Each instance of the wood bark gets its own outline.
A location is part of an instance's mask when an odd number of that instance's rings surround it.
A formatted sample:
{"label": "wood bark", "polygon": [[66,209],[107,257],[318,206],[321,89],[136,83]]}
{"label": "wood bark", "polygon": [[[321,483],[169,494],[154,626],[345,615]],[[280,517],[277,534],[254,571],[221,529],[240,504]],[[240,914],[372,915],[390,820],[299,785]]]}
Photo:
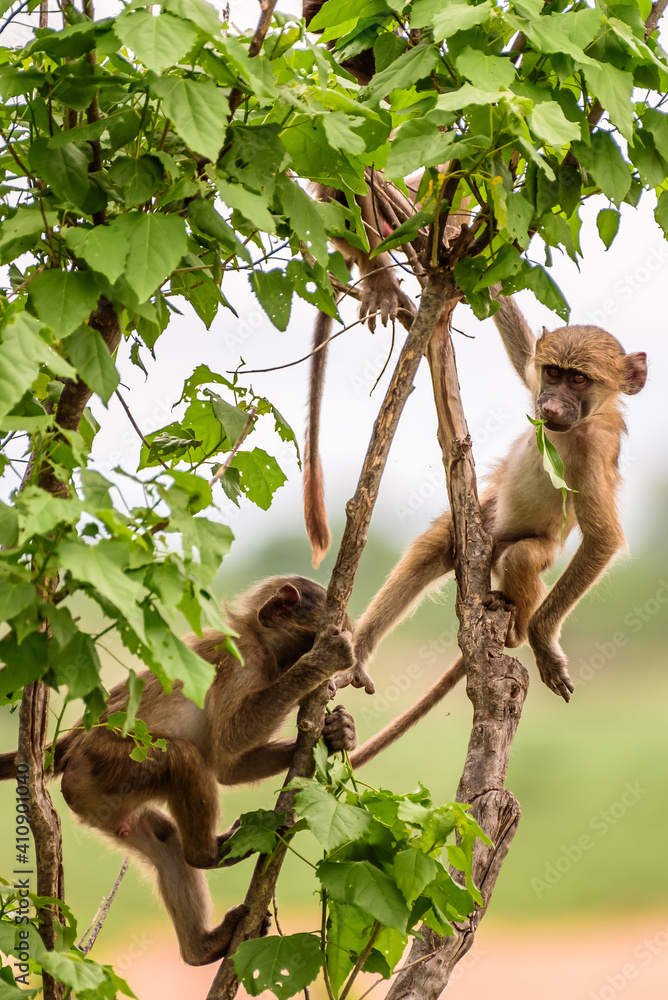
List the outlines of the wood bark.
{"label": "wood bark", "polygon": [[[44,771],[44,757],[47,740],[50,689],[42,681],[35,681],[24,689],[19,715],[19,730],[17,764],[27,764],[28,820],[34,838],[37,875],[36,890],[38,895],[64,900],[64,881],[61,827],[60,819],[46,787]],[[54,904],[40,910],[39,933],[45,948],[53,950],[55,943],[55,920],[62,920],[62,914]],[[44,1000],[62,1000],[65,994],[65,986],[43,971],[43,988]]]}
{"label": "wood bark", "polygon": [[493,544],[483,528],[470,441],[460,395],[453,349],[449,329],[454,302],[448,303],[427,351],[438,416],[438,438],[441,445],[453,518],[457,591],[457,613],[460,622],[459,639],[467,674],[467,693],[474,707],[473,723],[464,770],[457,791],[457,801],[472,805],[471,813],[492,841],[491,847],[477,842],[474,851],[473,876],[484,901],[466,922],[455,925],[455,935],[444,938],[422,925],[423,940],[416,939],[408,957],[406,970],[400,971],[385,1000],[436,1000],[445,988],[456,965],[472,946],[477,926],[485,912],[521,815],[518,802],[504,787],[510,751],[528,685],[528,673],[517,659],[502,653],[508,622],[507,611],[489,611],[480,603],[490,589],[490,566]]}
{"label": "wood bark", "polygon": [[[412,390],[415,373],[437,325],[444,303],[454,289],[449,275],[440,273],[431,277],[424,290],[417,315],[404,345],[374,427],[356,491],[346,508],[347,521],[328,591],[326,604],[320,624],[322,632],[331,624],[340,626],[343,621],[361,555],[366,541],[368,528],[391,443],[404,405]],[[267,868],[265,856],[259,858],[245,900],[251,911],[239,925],[230,945],[229,955],[222,961],[206,1000],[233,1000],[239,987],[232,958],[241,942],[259,936],[265,916],[270,904],[287,848],[275,852]],[[286,779],[288,785],[297,776],[311,777],[314,771],[313,750],[321,733],[328,696],[328,685],[324,684],[301,706],[298,717],[298,736],[294,757]],[[276,803],[276,811],[288,813],[288,827],[294,822],[290,815],[295,795],[284,788]]]}

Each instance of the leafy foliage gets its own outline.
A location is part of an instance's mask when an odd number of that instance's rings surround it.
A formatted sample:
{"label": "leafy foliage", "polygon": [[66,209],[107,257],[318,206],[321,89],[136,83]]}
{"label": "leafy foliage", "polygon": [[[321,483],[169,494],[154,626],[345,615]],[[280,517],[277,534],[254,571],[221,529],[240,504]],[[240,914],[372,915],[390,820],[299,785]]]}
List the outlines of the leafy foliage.
{"label": "leafy foliage", "polygon": [[[421,786],[416,792],[400,795],[367,787],[361,793],[348,761],[328,759],[326,745],[321,741],[316,748],[316,779],[296,779],[296,813],[301,818],[298,829],[306,825],[326,850],[317,868],[323,912],[321,935],[297,935],[248,941],[239,948],[234,959],[236,971],[251,996],[268,988],[279,998],[292,996],[314,979],[323,964],[334,996],[338,995],[361,968],[389,979],[402,955],[410,934],[416,934],[420,920],[441,934],[453,934],[451,921],[464,919],[482,899],[470,878],[475,838],[490,842],[465,808],[456,803],[434,807],[428,791]],[[457,832],[461,843],[447,847],[447,860],[463,873],[467,887],[454,880],[441,859],[446,841]],[[267,816],[261,811],[257,812],[257,827],[267,825]],[[253,829],[253,813],[243,817],[243,825]],[[256,846],[247,838],[243,846]]]}
{"label": "leafy foliage", "polygon": [[[197,635],[208,625],[230,634],[209,589],[233,537],[215,509],[220,489],[237,504],[243,496],[266,510],[286,477],[273,456],[253,445],[253,430],[262,419],[296,447],[294,433],[276,408],[241,381],[199,366],[185,381],[171,421],[144,439],[137,465],[103,474],[96,468],[97,421],[85,406],[91,391],[107,405],[119,387],[118,363],[129,359],[149,375],[156,344],[184,301],[207,327],[234,309],[225,276],[245,268],[253,292],[277,330],[286,329],[294,295],[337,317],[330,275],[349,280],[342,257],[330,249],[337,235],[366,250],[369,242],[355,195],[367,192],[365,169],[372,165],[403,186],[404,177],[423,169],[418,206],[375,252],[414,243],[426,263],[448,268],[479,318],[498,307],[490,289],[499,282],[506,295],[525,287],[566,320],[569,306],[548,271],[555,251],[579,258],[580,206],[591,196],[604,196],[597,227],[606,248],[618,234],[622,203],[635,206],[648,189],[657,192],[656,222],[668,236],[668,59],[644,25],[650,0],[580,2],[429,0],[329,0],[311,23],[319,42],[292,18],[277,14],[259,54],[250,57],[251,34],[236,33],[205,0],[164,0],[160,7],[136,0],[114,15],[96,21],[67,3],[64,27],[36,28],[26,46],[0,49],[0,264],[7,269],[0,300],[0,474],[5,502],[0,501],[0,702],[14,703],[24,685],[38,678],[85,703],[84,725],[95,725],[106,705],[99,658],[102,636],[88,634],[70,612],[69,599],[79,590],[94,601],[125,644],[168,688],[179,678],[186,694],[201,704],[213,672],[179,637],[183,618]],[[326,934],[244,945],[244,975],[287,996],[308,983],[324,961],[334,990],[339,990],[364,951],[364,968],[389,975],[420,918],[441,934],[469,911],[478,894],[471,881],[472,843],[479,831],[460,806],[433,807],[425,790],[402,796],[358,787],[319,757],[318,782],[301,784],[297,807],[327,852],[317,871],[326,915]],[[43,964],[81,995],[113,996],[113,974],[60,951]],[[135,741],[135,759],[161,750],[135,714],[142,686],[129,669],[130,705],[112,724]],[[269,850],[277,835],[273,819],[250,818],[232,840],[234,851]],[[450,248],[434,240],[444,212],[469,211],[469,226]],[[372,49],[377,69],[368,87],[358,87],[342,63]],[[316,204],[304,190],[309,180],[334,185],[342,201]],[[566,486],[542,428],[537,428],[546,468],[565,498]],[[467,889],[454,882],[439,858],[446,839],[457,829],[461,843],[448,847],[448,861],[464,873]],[[545,264],[535,261],[535,236],[543,243]],[[2,989],[14,989],[2,970]]]}

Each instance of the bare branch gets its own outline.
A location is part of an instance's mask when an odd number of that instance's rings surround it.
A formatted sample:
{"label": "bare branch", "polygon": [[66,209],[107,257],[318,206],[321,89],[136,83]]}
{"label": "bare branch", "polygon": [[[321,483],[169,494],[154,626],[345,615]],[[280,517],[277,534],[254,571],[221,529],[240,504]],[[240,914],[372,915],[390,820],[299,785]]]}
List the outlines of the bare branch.
{"label": "bare branch", "polygon": [[248,417],[240,436],[226,460],[219,468],[215,474],[209,482],[209,486],[213,486],[226,472],[239,449],[251,429],[257,410],[253,405],[248,412]]}
{"label": "bare branch", "polygon": [[103,899],[91,924],[79,941],[77,946],[83,951],[84,957],[88,954],[92,948],[107,916],[122,880],[128,868],[129,862],[129,856],[126,855],[108,898]]}
{"label": "bare branch", "polygon": [[[273,15],[277,0],[260,0],[260,4],[262,12],[255,32],[249,48],[249,56],[253,57],[258,55],[261,49]],[[243,97],[242,91],[235,87],[230,93],[229,100],[230,111],[228,121],[231,121]]]}
{"label": "bare branch", "polygon": [[[347,522],[328,590],[327,601],[320,624],[323,633],[329,625],[342,625],[356,572],[366,540],[368,527],[391,443],[404,405],[413,387],[414,376],[440,317],[444,303],[453,293],[452,278],[440,272],[430,278],[423,292],[419,310],[405,343],[374,427],[355,495],[347,504]],[[238,926],[231,943],[228,956],[223,960],[208,995],[208,1000],[233,1000],[239,985],[231,959],[241,942],[259,936],[287,848],[283,847],[273,853],[268,863],[265,857],[259,857],[245,900],[250,912]],[[311,776],[314,770],[313,749],[321,733],[325,706],[329,697],[328,684],[324,684],[311,695],[300,709],[298,717],[298,736],[293,760],[275,807],[277,812],[286,812],[288,828],[293,822],[291,813],[295,794],[285,788],[296,776]],[[290,840],[289,828],[284,839]]]}
{"label": "bare branch", "polygon": [[490,612],[480,603],[490,589],[491,541],[484,530],[477,490],[470,440],[462,405],[449,327],[453,308],[447,309],[427,350],[439,422],[438,434],[446,470],[455,538],[457,593],[457,612],[460,622],[459,642],[467,669],[467,692],[474,706],[474,719],[464,770],[457,793],[458,801],[472,804],[474,817],[492,840],[492,847],[478,842],[474,850],[473,874],[484,902],[465,923],[456,925],[455,936],[443,938],[425,926],[420,928],[424,940],[415,940],[405,970],[399,974],[386,1000],[436,1000],[447,984],[454,966],[472,946],[477,925],[486,911],[497,877],[519,821],[520,811],[515,798],[503,788],[512,744],[528,684],[528,674],[519,661],[502,653],[509,616],[505,611]]}

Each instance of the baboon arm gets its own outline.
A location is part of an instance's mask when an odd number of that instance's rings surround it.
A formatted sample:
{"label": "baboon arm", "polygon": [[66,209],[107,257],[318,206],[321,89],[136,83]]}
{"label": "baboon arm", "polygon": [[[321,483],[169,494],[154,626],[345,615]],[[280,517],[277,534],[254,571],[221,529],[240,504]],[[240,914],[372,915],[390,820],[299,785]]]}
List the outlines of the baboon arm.
{"label": "baboon arm", "polygon": [[562,623],[571,609],[598,579],[616,552],[626,543],[615,507],[614,491],[616,483],[601,468],[599,476],[596,469],[590,467],[588,474],[589,489],[584,496],[582,492],[574,493],[574,503],[582,535],[581,544],[564,572],[529,621],[528,636],[541,677],[550,688],[568,701],[573,688],[566,666],[566,659],[558,643]]}
{"label": "baboon arm", "polygon": [[224,766],[218,776],[219,782],[225,785],[231,785],[255,781],[283,772],[290,766],[295,748],[295,739],[285,741],[274,741],[248,751],[230,763]]}
{"label": "baboon arm", "polygon": [[494,314],[493,319],[501,335],[505,348],[516,371],[525,384],[529,385],[527,378],[527,366],[533,358],[535,351],[536,339],[529,327],[514,298],[500,295],[500,286],[495,291],[499,305],[499,310]]}
{"label": "baboon arm", "polygon": [[319,638],[311,649],[277,679],[265,688],[250,695],[243,700],[225,727],[226,731],[220,738],[225,752],[235,754],[252,750],[261,746],[271,737],[287,712],[328,679],[336,674],[349,670],[353,665],[354,660],[350,633],[346,631],[335,631]]}

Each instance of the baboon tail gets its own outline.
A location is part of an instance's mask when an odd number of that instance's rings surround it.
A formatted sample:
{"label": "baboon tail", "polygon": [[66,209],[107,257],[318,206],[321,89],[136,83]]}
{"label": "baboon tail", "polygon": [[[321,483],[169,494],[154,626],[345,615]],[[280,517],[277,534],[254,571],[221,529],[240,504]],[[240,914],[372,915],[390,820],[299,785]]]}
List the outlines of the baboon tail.
{"label": "baboon tail", "polygon": [[327,521],[322,470],[319,449],[319,438],[321,407],[328,347],[327,343],[331,334],[332,320],[326,313],[319,312],[314,329],[313,344],[314,353],[311,360],[308,420],[304,461],[303,488],[304,512],[306,528],[313,552],[313,565],[317,568],[327,552],[331,541],[331,536]]}
{"label": "baboon tail", "polygon": [[361,767],[389,746],[426,715],[459,681],[465,673],[463,660],[461,656],[449,666],[445,672],[427,691],[418,701],[355,751],[350,754],[350,761],[354,768]]}

